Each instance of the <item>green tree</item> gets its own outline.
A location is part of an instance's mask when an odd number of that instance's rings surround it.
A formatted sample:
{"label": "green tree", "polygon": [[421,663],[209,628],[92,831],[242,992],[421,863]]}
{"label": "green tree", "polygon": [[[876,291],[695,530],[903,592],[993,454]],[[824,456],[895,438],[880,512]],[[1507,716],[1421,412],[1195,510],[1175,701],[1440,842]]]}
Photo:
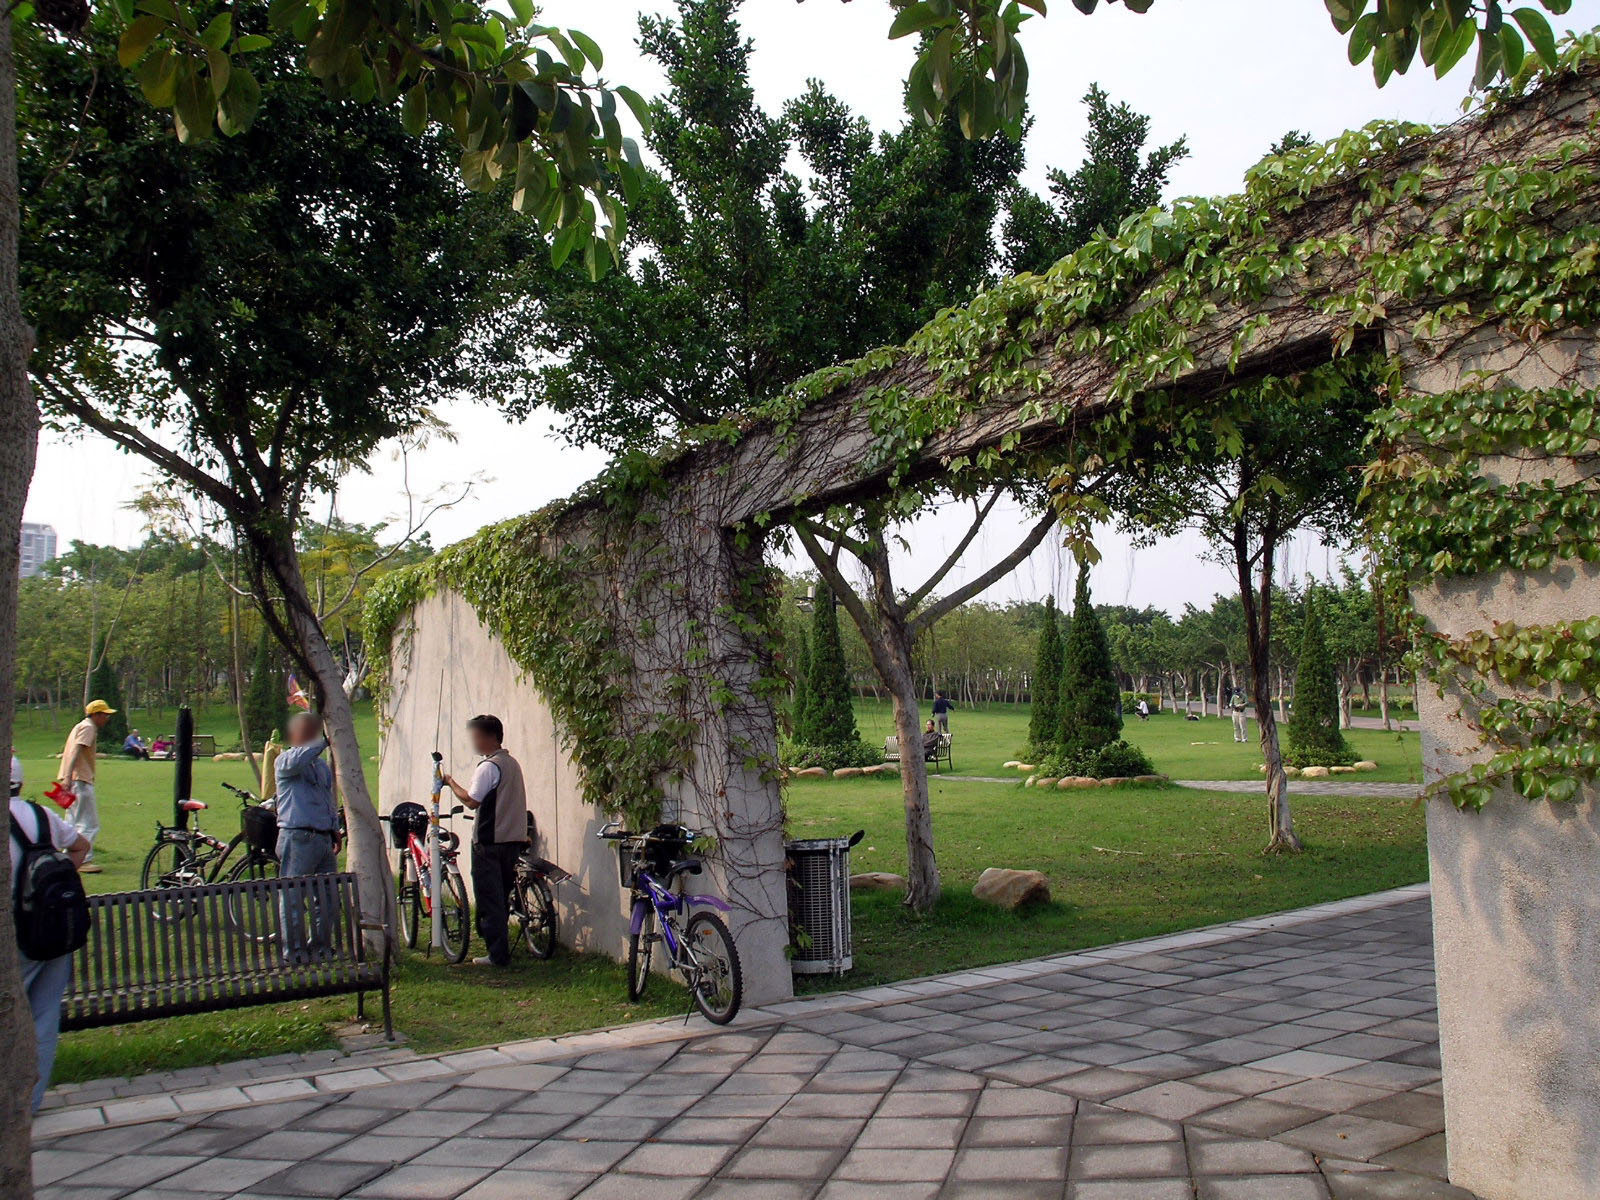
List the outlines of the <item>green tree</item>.
{"label": "green tree", "polygon": [[1046,597],[1032,673],[1029,743],[1030,752],[1040,751],[1053,745],[1058,739],[1061,722],[1060,704],[1064,657],[1060,620],[1053,595]]}
{"label": "green tree", "polygon": [[1295,682],[1294,702],[1288,732],[1289,749],[1288,758],[1297,765],[1333,765],[1353,761],[1354,756],[1342,734],[1339,721],[1339,698],[1335,671],[1325,638],[1322,598],[1314,587],[1307,592],[1301,647]]}
{"label": "green tree", "polygon": [[[391,110],[332,101],[284,52],[259,58],[263,118],[247,131],[195,151],[179,146],[130,81],[114,69],[106,28],[91,31],[97,54],[32,37],[23,45],[32,78],[21,116],[28,134],[22,167],[31,196],[22,269],[28,309],[39,330],[32,376],[49,410],[150,461],[233,528],[261,615],[314,692],[328,724],[351,830],[350,857],[371,922],[387,914],[387,851],[367,787],[342,665],[325,634],[295,539],[308,493],[332,488],[348,464],[425,423],[440,394],[493,399],[524,384],[523,339],[531,321],[524,276],[497,266],[527,258],[534,229],[511,217],[502,198],[473,196],[457,180],[454,146],[442,135],[412,137]],[[72,170],[54,169],[69,154]]]}
{"label": "green tree", "polygon": [[1146,152],[1151,120],[1125,103],[1112,103],[1104,89],[1092,84],[1084,99],[1088,114],[1084,162],[1072,172],[1052,168],[1047,174],[1049,199],[1019,188],[1009,198],[1002,232],[1003,260],[1009,273],[1042,272],[1100,232],[1114,233],[1121,220],[1159,204],[1171,168],[1189,154],[1184,137]]}
{"label": "green tree", "polygon": [[1063,667],[1059,708],[1058,740],[1065,758],[1087,758],[1120,737],[1122,722],[1119,687],[1104,629],[1091,601],[1088,565],[1079,568],[1072,614],[1063,647]]}
{"label": "green tree", "polygon": [[808,637],[801,631],[796,644],[793,669],[794,681],[790,718],[791,729],[797,733],[806,725],[811,705],[811,681],[810,677],[812,657]]}
{"label": "green tree", "polygon": [[275,731],[282,733],[288,716],[286,677],[277,646],[264,626],[257,639],[244,700],[245,715],[252,750],[261,747]]}
{"label": "green tree", "polygon": [[831,591],[825,583],[818,583],[814,599],[808,696],[803,725],[797,728],[797,741],[807,746],[832,748],[856,746],[860,740],[853,709],[851,684],[842,648],[836,608]]}
{"label": "green tree", "polygon": [[94,660],[88,680],[89,699],[102,699],[115,710],[101,730],[102,743],[107,747],[118,750],[128,735],[129,726],[117,670],[108,650],[108,640],[102,636],[94,650]]}

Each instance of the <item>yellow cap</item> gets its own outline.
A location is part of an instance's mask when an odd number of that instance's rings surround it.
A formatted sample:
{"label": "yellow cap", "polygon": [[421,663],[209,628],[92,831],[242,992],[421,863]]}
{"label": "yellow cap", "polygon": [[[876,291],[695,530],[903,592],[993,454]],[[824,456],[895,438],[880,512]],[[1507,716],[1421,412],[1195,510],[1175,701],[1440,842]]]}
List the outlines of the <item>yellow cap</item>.
{"label": "yellow cap", "polygon": [[95,699],[85,706],[85,715],[106,714],[114,714],[117,710],[111,707],[103,700],[99,699]]}

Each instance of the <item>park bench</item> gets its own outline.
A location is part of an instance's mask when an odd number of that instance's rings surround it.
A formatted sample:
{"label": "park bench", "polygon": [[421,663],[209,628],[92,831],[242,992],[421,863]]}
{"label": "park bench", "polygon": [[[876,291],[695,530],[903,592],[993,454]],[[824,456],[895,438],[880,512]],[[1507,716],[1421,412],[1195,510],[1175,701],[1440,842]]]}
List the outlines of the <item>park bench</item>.
{"label": "park bench", "polygon": [[[89,940],[75,955],[73,981],[62,1001],[62,1029],[73,1030],[340,994],[356,994],[358,1017],[365,1017],[365,992],[380,991],[386,1038],[393,1041],[388,948],[377,962],[365,951],[355,875],[343,873],[245,881],[90,896]],[[283,945],[283,904],[300,913],[321,912],[326,927],[328,946],[287,962]]]}
{"label": "park bench", "polygon": [[[940,734],[938,745],[932,757],[928,759],[937,771],[942,764],[953,770],[952,734]],[[900,762],[899,740],[897,736],[890,736],[885,738],[883,753],[885,761]]]}

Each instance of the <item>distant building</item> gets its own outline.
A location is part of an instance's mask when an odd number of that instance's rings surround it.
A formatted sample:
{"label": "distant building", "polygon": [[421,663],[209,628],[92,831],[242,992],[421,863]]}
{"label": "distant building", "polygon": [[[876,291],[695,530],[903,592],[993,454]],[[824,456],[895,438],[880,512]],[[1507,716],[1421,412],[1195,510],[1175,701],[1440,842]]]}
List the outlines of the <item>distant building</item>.
{"label": "distant building", "polygon": [[57,535],[53,527],[47,524],[23,523],[21,529],[20,577],[27,578],[37,575],[44,564],[57,557]]}

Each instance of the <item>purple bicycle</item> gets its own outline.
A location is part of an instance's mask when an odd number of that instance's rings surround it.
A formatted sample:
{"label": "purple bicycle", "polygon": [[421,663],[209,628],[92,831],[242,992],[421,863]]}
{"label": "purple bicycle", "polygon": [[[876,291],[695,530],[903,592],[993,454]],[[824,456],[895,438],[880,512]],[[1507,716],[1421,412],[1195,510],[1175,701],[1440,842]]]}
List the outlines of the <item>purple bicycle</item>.
{"label": "purple bicycle", "polygon": [[683,977],[696,1007],[712,1023],[727,1024],[736,1014],[742,1001],[742,973],[734,943],[724,920],[715,912],[690,910],[694,906],[705,906],[726,914],[732,907],[716,896],[685,893],[682,889],[687,878],[702,873],[702,860],[691,855],[691,847],[700,835],[682,825],[662,824],[645,833],[628,832],[612,822],[600,830],[600,838],[617,843],[622,882],[630,888],[628,995],[630,1002],[641,999],[649,979],[652,950],[657,941],[663,945],[669,966]]}

